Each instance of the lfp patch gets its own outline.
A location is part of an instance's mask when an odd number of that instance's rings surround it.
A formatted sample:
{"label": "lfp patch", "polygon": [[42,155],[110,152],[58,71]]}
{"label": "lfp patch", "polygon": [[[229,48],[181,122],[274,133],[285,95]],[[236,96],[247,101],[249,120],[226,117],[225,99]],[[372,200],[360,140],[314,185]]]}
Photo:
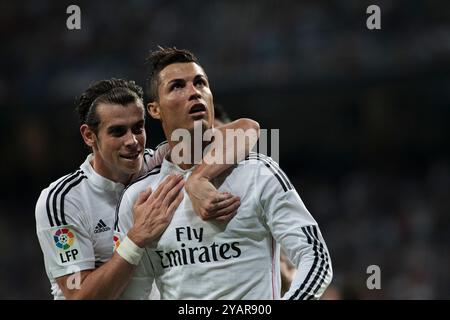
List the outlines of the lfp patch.
{"label": "lfp patch", "polygon": [[68,228],[61,228],[56,231],[53,237],[54,239],[55,245],[59,248],[63,250],[66,250],[70,248],[74,244],[75,240],[75,236],[73,232]]}

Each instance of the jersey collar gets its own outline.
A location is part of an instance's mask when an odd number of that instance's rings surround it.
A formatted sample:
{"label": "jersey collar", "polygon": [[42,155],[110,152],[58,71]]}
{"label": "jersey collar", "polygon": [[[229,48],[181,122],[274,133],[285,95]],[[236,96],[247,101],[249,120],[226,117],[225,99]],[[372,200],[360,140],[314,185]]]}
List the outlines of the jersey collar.
{"label": "jersey collar", "polygon": [[91,164],[93,154],[89,154],[84,163],[80,167],[88,178],[90,182],[99,188],[103,190],[107,190],[119,192],[122,192],[125,187],[122,183],[115,182],[102,176],[96,172],[93,168]]}
{"label": "jersey collar", "polygon": [[162,163],[161,168],[161,172],[165,175],[173,174],[174,175],[179,174],[185,176],[190,174],[197,167],[195,166],[194,166],[189,169],[184,170],[182,169],[177,165],[171,162],[165,157]]}

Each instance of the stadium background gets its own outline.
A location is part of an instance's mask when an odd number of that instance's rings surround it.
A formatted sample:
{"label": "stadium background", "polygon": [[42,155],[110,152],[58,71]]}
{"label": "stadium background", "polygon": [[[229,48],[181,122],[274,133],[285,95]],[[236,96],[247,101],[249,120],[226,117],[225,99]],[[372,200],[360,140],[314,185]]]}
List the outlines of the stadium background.
{"label": "stadium background", "polygon": [[[86,153],[79,136],[76,116],[73,110],[74,99],[94,80],[115,77],[134,79],[142,86],[145,76],[143,64],[147,51],[159,45],[190,49],[199,57],[209,76],[216,102],[224,106],[231,117],[250,117],[259,121],[262,128],[280,128],[280,162],[321,227],[332,256],[335,275],[332,286],[343,299],[450,299],[450,125],[450,1],[361,1],[357,0],[335,1],[143,1],[21,1],[2,2],[0,12],[1,49],[0,100],[1,155],[0,175],[3,186],[0,193],[0,299],[49,299],[50,295],[41,252],[35,234],[34,205],[41,189],[57,178],[75,169],[84,160]],[[66,27],[66,7],[71,4],[80,5],[82,14],[81,31],[69,31]],[[366,28],[366,7],[374,3],[381,7],[382,30],[371,31]],[[381,290],[368,290],[366,268],[374,264],[381,267]],[[157,122],[148,121],[149,146],[155,146],[164,138]]]}

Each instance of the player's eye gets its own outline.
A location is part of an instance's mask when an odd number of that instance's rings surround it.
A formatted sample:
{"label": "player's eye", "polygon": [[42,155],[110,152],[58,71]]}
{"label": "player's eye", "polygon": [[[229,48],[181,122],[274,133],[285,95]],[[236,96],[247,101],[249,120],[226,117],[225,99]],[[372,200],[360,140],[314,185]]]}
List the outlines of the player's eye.
{"label": "player's eye", "polygon": [[194,82],[195,86],[200,87],[206,86],[207,84],[206,80],[202,78],[199,79]]}
{"label": "player's eye", "polygon": [[108,132],[111,136],[115,137],[119,137],[123,136],[126,132],[126,128],[122,127],[111,127],[113,128],[109,128]]}
{"label": "player's eye", "polygon": [[144,130],[144,125],[143,123],[141,124],[135,125],[132,129],[133,134],[141,134]]}
{"label": "player's eye", "polygon": [[179,82],[173,82],[175,83],[171,84],[170,89],[170,91],[174,91],[172,90],[183,88],[183,83]]}

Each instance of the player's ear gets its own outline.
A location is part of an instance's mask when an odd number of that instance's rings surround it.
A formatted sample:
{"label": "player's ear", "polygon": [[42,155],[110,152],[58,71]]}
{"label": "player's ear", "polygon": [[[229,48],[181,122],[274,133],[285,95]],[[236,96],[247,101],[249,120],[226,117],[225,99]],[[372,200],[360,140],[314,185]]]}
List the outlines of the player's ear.
{"label": "player's ear", "polygon": [[151,117],[155,119],[161,119],[160,112],[160,107],[158,102],[154,101],[147,104],[147,110]]}
{"label": "player's ear", "polygon": [[83,139],[86,144],[87,145],[92,148],[94,148],[96,145],[96,136],[94,132],[92,130],[87,124],[83,124],[80,128],[80,132]]}

